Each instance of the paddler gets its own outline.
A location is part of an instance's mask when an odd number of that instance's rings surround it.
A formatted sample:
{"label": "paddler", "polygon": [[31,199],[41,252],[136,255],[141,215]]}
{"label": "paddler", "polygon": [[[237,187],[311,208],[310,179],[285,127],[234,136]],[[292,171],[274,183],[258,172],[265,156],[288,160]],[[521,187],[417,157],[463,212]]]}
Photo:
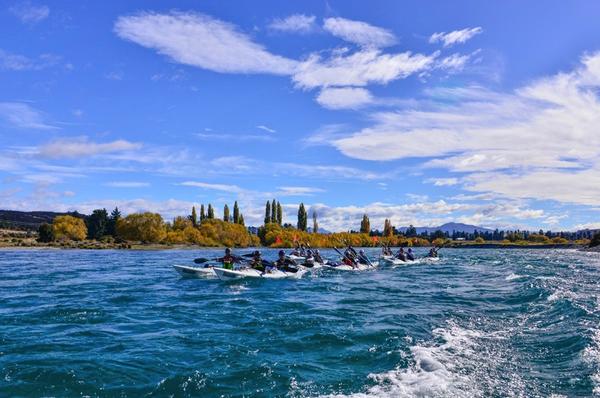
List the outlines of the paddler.
{"label": "paddler", "polygon": [[249,265],[250,267],[259,271],[264,272],[265,268],[262,262],[261,253],[258,250],[254,251],[253,256],[251,260]]}
{"label": "paddler", "polygon": [[411,248],[408,248],[408,251],[406,257],[408,260],[413,261],[415,260],[415,258]]}
{"label": "paddler", "polygon": [[396,255],[396,257],[402,261],[406,261],[406,255],[403,248],[402,246]]}
{"label": "paddler", "polygon": [[230,248],[226,248],[224,257],[218,259],[219,262],[223,263],[223,268],[228,269],[233,269],[234,264],[236,260],[236,259],[232,254],[232,252]]}
{"label": "paddler", "polygon": [[281,249],[278,253],[278,258],[275,262],[275,265],[279,270],[287,272],[297,272],[297,268],[293,267],[293,266],[297,264],[292,260],[286,257],[285,252]]}

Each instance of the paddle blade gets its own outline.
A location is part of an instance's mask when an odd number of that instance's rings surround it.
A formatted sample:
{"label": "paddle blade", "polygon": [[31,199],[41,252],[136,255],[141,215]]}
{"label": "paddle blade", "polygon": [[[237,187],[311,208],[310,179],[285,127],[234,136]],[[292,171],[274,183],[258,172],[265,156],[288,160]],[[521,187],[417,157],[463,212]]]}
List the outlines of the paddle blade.
{"label": "paddle blade", "polygon": [[195,260],[194,258],[194,263],[198,264],[202,264],[207,262],[211,260],[210,259],[202,258],[196,258]]}

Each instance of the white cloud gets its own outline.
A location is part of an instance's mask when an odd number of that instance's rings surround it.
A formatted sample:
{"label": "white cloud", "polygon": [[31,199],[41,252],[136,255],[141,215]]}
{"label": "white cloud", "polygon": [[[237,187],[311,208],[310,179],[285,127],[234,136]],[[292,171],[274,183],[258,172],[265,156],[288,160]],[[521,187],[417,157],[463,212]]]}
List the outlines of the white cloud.
{"label": "white cloud", "polygon": [[430,37],[429,42],[431,43],[435,43],[442,42],[444,47],[449,47],[455,44],[460,44],[464,43],[476,35],[482,33],[483,29],[480,27],[476,27],[472,28],[467,28],[446,33],[447,32],[441,32],[435,33]]}
{"label": "white cloud", "polygon": [[39,22],[45,19],[49,16],[50,10],[48,6],[42,5],[35,5],[27,1],[23,1],[25,2],[18,3],[8,9],[10,12],[17,17],[24,23],[29,24],[34,24]]}
{"label": "white cloud", "polygon": [[328,109],[356,109],[372,103],[374,100],[369,91],[363,88],[357,88],[346,87],[342,88],[323,88],[318,95],[316,99],[319,104]]}
{"label": "white cloud", "polygon": [[269,133],[274,133],[277,131],[273,129],[268,127],[269,126],[261,125],[257,125],[256,128],[263,130]]}
{"label": "white cloud", "polygon": [[396,44],[397,40],[391,32],[385,29],[374,26],[364,22],[351,20],[343,18],[326,18],[322,27],[333,35],[346,41],[366,47],[375,47],[377,48],[390,46]]}
{"label": "white cloud", "polygon": [[443,58],[436,63],[436,68],[444,70],[451,72],[459,72],[463,70],[471,57],[471,55],[463,55],[456,53],[451,55]]}
{"label": "white cloud", "polygon": [[292,79],[297,86],[306,89],[331,86],[363,86],[374,83],[381,84],[386,84],[394,80],[404,78],[432,67],[434,60],[439,54],[435,53],[429,56],[407,52],[395,54],[384,54],[375,49],[366,49],[347,55],[337,52],[327,59],[323,59],[319,54],[312,54],[303,62],[299,65]]}
{"label": "white cloud", "polygon": [[14,71],[36,71],[57,65],[61,61],[61,57],[53,54],[42,54],[36,59],[32,59],[23,55],[17,54],[12,54],[0,49],[0,69]]}
{"label": "white cloud", "polygon": [[302,14],[294,14],[282,19],[278,18],[274,20],[269,24],[269,28],[275,30],[285,32],[292,32],[304,34],[309,33],[314,30],[315,30],[316,26],[315,21],[316,17],[311,15],[310,16]]}
{"label": "white cloud", "polygon": [[182,186],[194,187],[211,190],[223,191],[233,193],[240,192],[243,190],[238,186],[234,185],[222,184],[209,183],[194,181],[186,181],[178,184]]}
{"label": "white cloud", "polygon": [[71,138],[58,140],[44,145],[38,148],[40,156],[51,159],[68,158],[76,158],[96,155],[129,151],[141,148],[141,144],[131,142],[124,140],[117,140],[110,142],[102,143],[98,143],[90,141],[86,138]]}
{"label": "white cloud", "polygon": [[39,111],[26,103],[16,102],[0,102],[0,119],[4,119],[9,125],[19,128],[28,129],[51,130],[59,128],[46,122],[44,115]]}
{"label": "white cloud", "polygon": [[457,178],[431,178],[424,181],[435,185],[436,186],[450,186],[457,185],[459,182]]}
{"label": "white cloud", "polygon": [[292,73],[296,64],[293,60],[270,53],[260,45],[252,41],[249,36],[239,31],[235,26],[203,14],[193,13],[172,12],[168,14],[150,13],[141,13],[133,15],[119,17],[115,24],[115,31],[120,37],[156,51],[169,57],[175,61],[184,64],[223,73],[265,73],[285,75]]}
{"label": "white cloud", "polygon": [[276,191],[275,196],[310,196],[316,193],[324,192],[324,190],[319,188],[310,187],[288,186],[283,186],[278,188],[277,193]]}
{"label": "white cloud", "polygon": [[127,181],[115,181],[113,182],[109,182],[105,184],[105,185],[109,187],[120,188],[139,188],[148,187],[151,185],[147,182]]}
{"label": "white cloud", "polygon": [[394,112],[381,112],[372,115],[373,125],[349,135],[331,138],[330,143],[347,156],[368,160],[388,160],[415,157],[426,158],[425,167],[442,168],[470,174],[472,178],[463,180],[471,191],[493,193],[516,198],[532,198],[591,205],[599,205],[600,187],[600,135],[596,133],[600,122],[600,103],[597,92],[600,87],[600,54],[592,54],[582,58],[581,66],[573,71],[540,79],[510,93],[498,93],[476,87],[428,91],[429,97],[417,104]]}

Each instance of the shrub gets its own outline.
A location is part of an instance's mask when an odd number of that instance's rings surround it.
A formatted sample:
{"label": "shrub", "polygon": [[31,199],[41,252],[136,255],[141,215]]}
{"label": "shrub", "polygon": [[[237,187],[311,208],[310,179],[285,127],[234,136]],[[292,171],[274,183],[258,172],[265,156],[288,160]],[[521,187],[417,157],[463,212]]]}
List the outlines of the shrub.
{"label": "shrub", "polygon": [[87,228],[83,219],[74,217],[72,216],[66,215],[64,216],[58,216],[54,219],[53,224],[53,230],[55,238],[59,240],[71,240],[80,241],[85,239],[87,235]]}

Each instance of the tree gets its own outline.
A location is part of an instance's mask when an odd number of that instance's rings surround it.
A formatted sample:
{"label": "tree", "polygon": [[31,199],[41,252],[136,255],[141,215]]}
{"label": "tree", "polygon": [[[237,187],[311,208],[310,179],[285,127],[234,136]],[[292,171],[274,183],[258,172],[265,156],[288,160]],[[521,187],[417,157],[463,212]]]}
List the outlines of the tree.
{"label": "tree", "polygon": [[307,213],[305,209],[305,207],[303,203],[301,203],[298,210],[298,215],[297,228],[302,231],[306,231],[307,227]]}
{"label": "tree", "polygon": [[282,217],[283,217],[281,204],[278,201],[277,204],[277,219],[276,221],[278,225],[282,225]]}
{"label": "tree", "polygon": [[366,214],[364,214],[361,222],[360,231],[362,233],[370,233],[371,229],[370,225],[370,221],[368,215]]}
{"label": "tree", "polygon": [[413,237],[417,236],[417,232],[415,227],[411,224],[410,224],[408,228],[407,228],[405,233],[406,237]]}
{"label": "tree", "polygon": [[277,210],[276,203],[275,199],[272,200],[271,209],[271,222],[273,223],[277,223]]}
{"label": "tree", "polygon": [[238,203],[237,201],[234,202],[233,213],[233,221],[235,224],[239,224],[239,220],[240,214],[239,210]]}
{"label": "tree", "polygon": [[54,231],[52,225],[51,225],[47,223],[42,223],[38,229],[38,242],[51,242],[55,240]]}
{"label": "tree", "polygon": [[[146,213],[134,213],[120,219],[117,225],[117,234],[127,240],[140,241],[150,243],[157,243],[162,241],[166,236],[166,229],[162,217],[156,213],[144,212]],[[189,224],[189,220],[186,220]]]}
{"label": "tree", "polygon": [[198,220],[195,205],[194,207],[193,205],[192,210],[190,217],[190,221],[191,221],[193,226],[196,227],[198,224]]}
{"label": "tree", "polygon": [[92,214],[86,218],[87,234],[88,239],[99,239],[103,236],[107,234],[107,226],[109,221],[108,214],[106,209],[97,209],[92,212]]}
{"label": "tree", "polygon": [[241,226],[245,226],[245,224],[243,214],[240,214],[239,221],[238,219],[238,224],[243,225]]}
{"label": "tree", "polygon": [[227,204],[224,205],[223,216],[223,221],[228,222],[230,221],[230,212],[229,208]]}
{"label": "tree", "polygon": [[317,215],[316,211],[313,211],[313,233],[318,233],[319,228],[317,219]]}
{"label": "tree", "polygon": [[83,219],[76,217],[66,215],[64,216],[57,216],[53,222],[53,230],[55,238],[59,240],[73,240],[80,241],[85,239],[87,235],[87,228]]}
{"label": "tree", "polygon": [[193,225],[192,221],[188,218],[182,217],[183,216],[178,216],[173,220],[172,227],[173,230],[184,230],[189,227],[193,227]]}
{"label": "tree", "polygon": [[206,219],[214,219],[214,210],[211,204],[208,204],[207,215]]}
{"label": "tree", "polygon": [[121,217],[121,213],[118,208],[119,207],[115,207],[115,208],[111,213],[110,217],[109,217],[106,229],[106,234],[113,236],[117,236],[116,229],[116,225],[118,221]]}
{"label": "tree", "polygon": [[590,239],[589,247],[593,247],[600,246],[600,232],[596,232],[598,233],[595,233],[591,240]]}
{"label": "tree", "polygon": [[393,235],[393,227],[390,220],[389,219],[385,219],[384,224],[383,236],[388,237],[394,236]]}
{"label": "tree", "polygon": [[201,222],[206,218],[204,204],[201,204],[200,211],[200,222]]}
{"label": "tree", "polygon": [[265,212],[264,225],[271,223],[271,203],[268,201],[267,200],[265,207]]}

